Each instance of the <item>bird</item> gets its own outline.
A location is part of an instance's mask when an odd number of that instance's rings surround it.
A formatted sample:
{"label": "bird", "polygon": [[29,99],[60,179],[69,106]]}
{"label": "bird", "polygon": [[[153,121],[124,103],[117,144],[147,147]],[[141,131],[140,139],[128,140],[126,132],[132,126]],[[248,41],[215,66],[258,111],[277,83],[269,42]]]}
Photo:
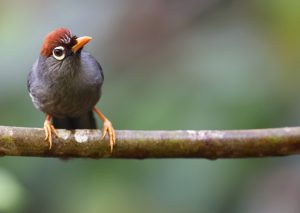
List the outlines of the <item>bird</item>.
{"label": "bird", "polygon": [[45,141],[48,141],[50,150],[52,147],[52,136],[58,136],[56,129],[96,129],[97,127],[93,112],[102,120],[103,125],[101,141],[107,133],[109,135],[110,151],[112,152],[113,148],[116,143],[116,134],[111,122],[96,106],[101,96],[101,90],[104,80],[104,76],[102,68],[98,61],[87,51],[83,47],[91,41],[92,37],[86,36],[78,37],[72,34],[69,29],[61,27],[53,30],[45,36],[38,58],[34,63],[27,77],[27,85],[28,91],[34,106],[45,114],[44,128],[45,136]]}

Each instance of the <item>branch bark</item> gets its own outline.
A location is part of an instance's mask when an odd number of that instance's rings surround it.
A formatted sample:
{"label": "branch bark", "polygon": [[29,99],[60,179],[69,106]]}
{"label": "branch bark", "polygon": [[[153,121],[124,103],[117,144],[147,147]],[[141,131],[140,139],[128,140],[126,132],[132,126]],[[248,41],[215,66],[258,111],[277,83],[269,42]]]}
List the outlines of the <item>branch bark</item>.
{"label": "branch bark", "polygon": [[53,146],[51,150],[48,149],[48,144],[44,139],[44,130],[37,128],[29,128],[0,126],[0,156],[25,156],[48,157],[60,157],[64,158],[75,157],[104,158],[135,158],[139,159],[150,158],[205,158],[209,159],[226,158],[236,158],[257,157],[280,156],[300,154],[300,127],[281,128],[273,129],[243,130],[215,131],[206,130],[200,131],[189,130],[167,131],[138,131],[120,130],[116,132],[117,138],[117,143],[112,153],[110,151],[108,137],[104,140],[100,142],[101,130],[76,130],[72,131],[64,130],[58,130],[59,137],[53,137]]}

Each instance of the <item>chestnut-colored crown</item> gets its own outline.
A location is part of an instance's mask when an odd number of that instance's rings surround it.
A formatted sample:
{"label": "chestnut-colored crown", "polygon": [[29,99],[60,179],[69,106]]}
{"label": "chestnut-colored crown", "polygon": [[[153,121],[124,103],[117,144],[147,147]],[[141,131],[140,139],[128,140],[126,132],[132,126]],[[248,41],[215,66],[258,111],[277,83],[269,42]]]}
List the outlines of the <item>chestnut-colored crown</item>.
{"label": "chestnut-colored crown", "polygon": [[40,54],[43,56],[48,57],[52,54],[53,49],[58,46],[63,46],[66,48],[71,48],[77,43],[76,39],[77,37],[72,35],[70,31],[71,30],[69,30],[65,28],[58,28],[47,34],[44,40],[41,50]]}

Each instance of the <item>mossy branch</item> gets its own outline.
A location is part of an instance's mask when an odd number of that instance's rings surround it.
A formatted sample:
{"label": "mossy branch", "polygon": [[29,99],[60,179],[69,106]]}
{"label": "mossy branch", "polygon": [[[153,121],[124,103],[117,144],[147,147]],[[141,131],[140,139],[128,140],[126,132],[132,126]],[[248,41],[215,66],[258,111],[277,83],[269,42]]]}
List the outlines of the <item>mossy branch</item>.
{"label": "mossy branch", "polygon": [[58,130],[59,137],[53,137],[53,146],[51,150],[48,149],[48,144],[44,139],[44,129],[0,126],[0,155],[5,156],[25,156],[48,157],[59,157],[63,158],[76,157],[101,158],[135,158],[139,159],[150,158],[205,158],[209,159],[226,158],[236,158],[257,157],[280,156],[300,154],[300,127],[269,129],[247,130],[214,131],[206,130],[199,131],[189,130],[167,131],[136,131],[122,130],[116,131],[117,139],[117,143],[112,153],[110,151],[108,137],[104,140],[100,142],[101,130],[76,130],[72,131],[64,130]]}

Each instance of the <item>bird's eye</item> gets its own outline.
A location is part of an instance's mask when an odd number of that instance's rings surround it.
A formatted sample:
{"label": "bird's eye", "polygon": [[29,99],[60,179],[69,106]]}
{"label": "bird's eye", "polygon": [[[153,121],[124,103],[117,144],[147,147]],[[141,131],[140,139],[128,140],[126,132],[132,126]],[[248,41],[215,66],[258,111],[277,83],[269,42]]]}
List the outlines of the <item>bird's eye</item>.
{"label": "bird's eye", "polygon": [[60,46],[54,48],[52,53],[54,58],[58,60],[63,60],[65,57],[65,51],[64,47]]}

